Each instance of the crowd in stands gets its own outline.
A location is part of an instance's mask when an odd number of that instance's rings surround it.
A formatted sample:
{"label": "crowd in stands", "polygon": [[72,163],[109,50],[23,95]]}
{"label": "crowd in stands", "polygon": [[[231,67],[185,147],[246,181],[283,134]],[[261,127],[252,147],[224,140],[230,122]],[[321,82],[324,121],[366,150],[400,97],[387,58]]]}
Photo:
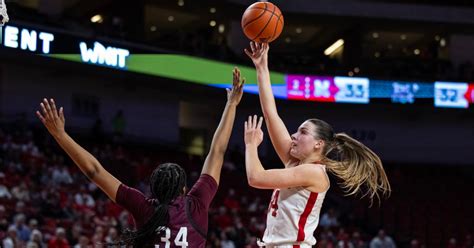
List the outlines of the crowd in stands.
{"label": "crowd in stands", "polygon": [[[22,247],[50,247],[54,248],[73,247],[101,247],[119,240],[121,231],[125,228],[133,228],[133,220],[129,213],[108,199],[105,194],[86,178],[42,129],[36,131],[26,125],[4,125],[0,130],[0,234],[1,246],[5,248]],[[264,231],[267,206],[271,192],[251,189],[247,184],[243,168],[241,151],[234,150],[229,153],[223,168],[222,182],[209,214],[209,227],[207,247],[256,247],[257,239],[262,237]],[[361,201],[352,197],[350,201],[339,194],[336,183],[328,195],[322,213],[319,226],[315,234],[318,241],[317,247],[354,247],[386,248],[399,247],[431,247],[428,242],[434,236],[415,236],[412,232],[405,236],[389,222],[377,222],[373,212],[383,209],[376,206],[369,209],[367,202],[354,204]],[[157,150],[145,146],[127,145],[123,143],[97,143],[84,136],[81,143],[92,152],[107,169],[124,183],[137,188],[146,194],[150,193],[145,180],[157,164],[167,161],[177,162],[187,170],[190,185],[196,181],[202,166],[202,158],[167,149]],[[444,247],[455,248],[473,247],[473,239],[469,234],[453,233],[447,242],[440,240]],[[396,171],[392,180],[394,188],[399,186]],[[400,240],[390,237],[395,234]],[[472,229],[465,228],[461,230],[472,231]]]}

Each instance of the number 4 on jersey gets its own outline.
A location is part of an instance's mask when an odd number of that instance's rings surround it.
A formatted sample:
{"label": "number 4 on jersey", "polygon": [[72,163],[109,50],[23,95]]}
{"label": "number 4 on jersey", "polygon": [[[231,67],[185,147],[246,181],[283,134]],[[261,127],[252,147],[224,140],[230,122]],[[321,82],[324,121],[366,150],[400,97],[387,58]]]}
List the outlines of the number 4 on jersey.
{"label": "number 4 on jersey", "polygon": [[277,189],[273,192],[271,203],[270,201],[269,211],[272,211],[272,213],[271,213],[273,217],[276,217],[278,208],[278,200],[280,191],[281,190]]}

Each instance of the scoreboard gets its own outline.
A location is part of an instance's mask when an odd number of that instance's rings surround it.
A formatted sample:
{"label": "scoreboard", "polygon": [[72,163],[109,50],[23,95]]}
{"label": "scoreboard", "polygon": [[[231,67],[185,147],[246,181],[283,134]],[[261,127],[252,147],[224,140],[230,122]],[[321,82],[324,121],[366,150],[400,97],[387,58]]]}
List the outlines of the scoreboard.
{"label": "scoreboard", "polygon": [[373,80],[368,78],[358,77],[351,77],[304,75],[291,75],[286,75],[287,91],[287,99],[294,100],[328,102],[365,104],[369,103],[371,99],[390,99],[392,103],[407,104],[412,104],[421,99],[433,99],[435,107],[460,108],[467,108],[474,103],[474,83],[458,82],[437,82],[405,81]]}
{"label": "scoreboard", "polygon": [[435,95],[434,102],[435,106],[440,107],[463,108],[468,108],[470,104],[474,103],[474,84],[463,83],[441,82],[435,82],[434,86],[435,90]]}
{"label": "scoreboard", "polygon": [[310,76],[298,75],[286,75],[287,89],[287,98],[291,100],[300,100],[313,101],[330,102],[353,103],[369,103],[369,78],[347,77]]}

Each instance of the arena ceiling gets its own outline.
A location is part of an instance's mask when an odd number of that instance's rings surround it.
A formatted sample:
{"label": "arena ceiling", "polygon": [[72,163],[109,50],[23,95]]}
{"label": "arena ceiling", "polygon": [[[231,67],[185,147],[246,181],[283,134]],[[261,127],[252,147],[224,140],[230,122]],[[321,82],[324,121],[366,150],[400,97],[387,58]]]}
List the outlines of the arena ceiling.
{"label": "arena ceiling", "polygon": [[[323,51],[334,42],[341,38],[356,40],[361,45],[353,49],[363,49],[365,57],[376,56],[383,51],[383,55],[397,57],[413,54],[418,47],[429,47],[437,44],[442,46],[443,39],[453,32],[473,34],[472,24],[454,23],[435,21],[426,21],[377,17],[371,17],[354,15],[335,15],[331,11],[314,13],[291,11],[285,12],[286,8],[290,9],[289,4],[310,5],[315,2],[311,0],[297,0],[289,1],[277,0],[273,2],[282,8],[285,18],[285,27],[280,38],[272,44],[275,52],[282,55],[289,54],[317,54],[322,55]],[[141,29],[143,35],[133,41],[143,42],[151,44],[177,32],[192,32],[216,29],[222,24],[225,30],[221,35],[225,35],[232,28],[237,29],[242,14],[246,7],[254,1],[246,0],[138,0],[132,1],[114,0],[49,0],[45,1],[33,0],[14,2],[20,6],[35,9],[41,13],[55,11],[66,17],[85,23],[90,23],[93,16],[102,15],[105,24],[97,23],[93,25],[120,25],[125,26],[129,29]],[[449,1],[431,0],[343,0],[333,1],[323,0],[317,2],[326,2],[330,4],[373,4],[385,3],[405,5],[409,9],[413,4],[474,11],[474,1],[453,0]],[[209,27],[212,21],[216,22],[215,27]],[[172,50],[173,39],[169,45]],[[139,18],[142,13],[144,18]]]}

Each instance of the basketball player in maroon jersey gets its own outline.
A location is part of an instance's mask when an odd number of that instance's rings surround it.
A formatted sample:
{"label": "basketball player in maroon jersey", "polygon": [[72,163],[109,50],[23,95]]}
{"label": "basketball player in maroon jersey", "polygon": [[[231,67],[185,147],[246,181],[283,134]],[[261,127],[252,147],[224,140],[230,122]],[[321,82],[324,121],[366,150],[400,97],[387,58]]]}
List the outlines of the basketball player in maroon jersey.
{"label": "basketball player in maroon jersey", "polygon": [[53,99],[44,99],[40,105],[42,110],[35,113],[58,143],[87,177],[96,184],[110,199],[123,207],[133,215],[137,230],[127,230],[123,233],[121,242],[114,245],[140,247],[205,247],[208,224],[208,209],[218,187],[222,165],[235,118],[236,108],[240,101],[243,93],[244,80],[241,80],[240,72],[236,67],[233,72],[233,84],[232,89],[227,89],[227,102],[220,122],[215,133],[199,179],[194,185],[189,192],[186,192],[186,173],[179,165],[172,163],[161,164],[154,170],[150,178],[150,187],[153,198],[148,198],[138,190],[125,185],[103,168],[99,161],[74,141],[64,130],[65,120],[63,108],[57,110]]}

